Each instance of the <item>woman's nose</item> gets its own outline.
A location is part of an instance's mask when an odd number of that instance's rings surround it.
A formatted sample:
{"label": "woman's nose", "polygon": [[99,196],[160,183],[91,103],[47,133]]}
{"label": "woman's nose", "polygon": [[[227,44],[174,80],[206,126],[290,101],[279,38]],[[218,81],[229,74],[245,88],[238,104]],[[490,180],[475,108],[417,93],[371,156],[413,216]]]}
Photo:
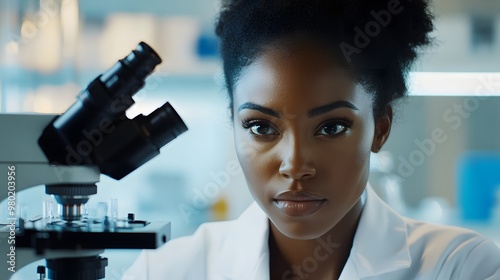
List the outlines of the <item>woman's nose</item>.
{"label": "woman's nose", "polygon": [[282,161],[279,170],[280,175],[287,179],[299,180],[313,178],[316,174],[316,169],[313,162],[313,155],[311,149],[305,146],[301,145],[296,141],[294,141],[294,144],[283,147],[282,154]]}

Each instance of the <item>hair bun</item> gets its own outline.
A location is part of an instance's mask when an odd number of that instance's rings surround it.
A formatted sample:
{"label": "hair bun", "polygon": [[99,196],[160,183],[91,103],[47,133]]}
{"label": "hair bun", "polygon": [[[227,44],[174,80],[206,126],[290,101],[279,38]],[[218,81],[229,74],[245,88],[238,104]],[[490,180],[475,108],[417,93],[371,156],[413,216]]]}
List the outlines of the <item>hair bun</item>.
{"label": "hair bun", "polygon": [[383,105],[406,94],[406,75],[417,56],[417,49],[431,44],[430,33],[433,29],[433,17],[427,0],[267,0],[226,0],[216,23],[216,33],[220,39],[227,88],[231,94],[233,85],[243,67],[251,63],[265,44],[298,32],[305,32],[312,35],[331,46],[334,53],[341,56],[346,67],[352,71],[357,80],[376,95],[378,104]]}

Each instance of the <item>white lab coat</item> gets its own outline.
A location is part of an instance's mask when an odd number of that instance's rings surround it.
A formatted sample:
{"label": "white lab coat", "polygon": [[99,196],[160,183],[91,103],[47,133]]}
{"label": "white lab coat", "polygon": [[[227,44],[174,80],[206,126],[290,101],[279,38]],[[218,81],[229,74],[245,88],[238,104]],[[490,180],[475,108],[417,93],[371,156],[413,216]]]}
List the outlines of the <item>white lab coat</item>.
{"label": "white lab coat", "polygon": [[[376,280],[404,280],[415,279],[430,280],[435,279],[500,280],[500,249],[490,240],[475,232],[460,228],[435,225],[406,218],[395,212],[377,196],[368,185],[367,190],[367,198],[354,239],[350,255],[340,277],[341,280],[365,279]],[[208,223],[201,225],[194,235],[172,240],[157,250],[144,250],[136,261],[125,274],[123,280],[158,280],[162,279],[185,280],[220,280],[227,279],[242,280],[246,279],[265,280],[269,279],[268,218],[255,202],[237,220],[231,221]],[[311,257],[303,267],[303,272],[307,273],[314,261]],[[323,246],[324,252],[329,250],[327,242],[322,242],[317,246]],[[299,279],[290,277],[282,279]]]}

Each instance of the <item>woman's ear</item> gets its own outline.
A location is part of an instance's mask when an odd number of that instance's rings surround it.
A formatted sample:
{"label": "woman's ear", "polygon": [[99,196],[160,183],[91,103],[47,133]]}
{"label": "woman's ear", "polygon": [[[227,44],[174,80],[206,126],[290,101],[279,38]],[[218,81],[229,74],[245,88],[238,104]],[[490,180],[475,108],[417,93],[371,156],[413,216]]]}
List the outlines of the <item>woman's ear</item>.
{"label": "woman's ear", "polygon": [[375,153],[379,152],[387,140],[389,136],[392,124],[393,114],[392,106],[389,104],[383,114],[379,118],[375,120],[375,130],[374,137],[371,150]]}

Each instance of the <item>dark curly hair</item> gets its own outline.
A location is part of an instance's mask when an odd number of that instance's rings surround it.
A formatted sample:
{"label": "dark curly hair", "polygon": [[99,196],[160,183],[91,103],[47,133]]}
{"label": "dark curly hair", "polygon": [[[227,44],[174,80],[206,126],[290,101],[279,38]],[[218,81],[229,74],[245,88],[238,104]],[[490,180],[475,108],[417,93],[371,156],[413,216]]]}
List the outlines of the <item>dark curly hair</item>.
{"label": "dark curly hair", "polygon": [[355,81],[364,86],[374,97],[374,114],[377,118],[390,103],[406,95],[407,91],[406,76],[417,55],[418,48],[431,44],[429,33],[433,30],[433,17],[427,0],[228,0],[224,3],[216,24],[216,33],[219,38],[226,86],[230,97],[230,106],[232,114],[234,86],[243,69],[254,61],[266,46],[298,34],[306,34],[309,38],[319,41],[336,55],[343,65],[352,75]]}

